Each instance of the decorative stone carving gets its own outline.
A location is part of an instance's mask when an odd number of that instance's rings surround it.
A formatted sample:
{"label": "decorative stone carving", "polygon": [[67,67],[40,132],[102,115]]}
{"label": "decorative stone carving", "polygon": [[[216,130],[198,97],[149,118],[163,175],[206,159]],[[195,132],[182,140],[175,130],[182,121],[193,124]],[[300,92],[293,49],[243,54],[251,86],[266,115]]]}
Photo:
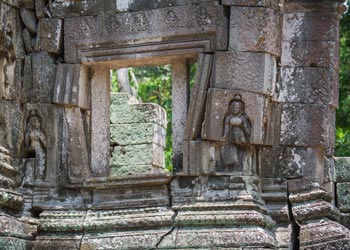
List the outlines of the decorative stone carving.
{"label": "decorative stone carving", "polygon": [[37,114],[36,110],[31,110],[29,116],[27,120],[25,135],[24,141],[25,149],[27,153],[27,157],[36,157],[36,178],[45,179],[46,163],[46,156],[47,142],[45,133],[42,128],[42,121],[41,117]]}
{"label": "decorative stone carving", "polygon": [[[106,53],[102,51],[98,52],[98,58],[108,56],[111,61],[111,52],[116,59],[121,56],[118,50],[119,46],[124,46],[130,43],[139,47],[139,53],[143,54],[150,49],[149,45],[158,47],[164,43],[160,40],[167,42],[167,50],[178,50],[178,53],[183,53],[181,43],[184,42],[194,49],[200,45],[202,51],[211,51],[215,48],[224,49],[228,46],[225,38],[227,35],[226,25],[227,25],[222,6],[206,4],[199,4],[197,5],[186,5],[182,6],[129,13],[72,18],[66,19],[64,31],[65,43],[65,61],[71,63],[76,63],[81,59],[85,61],[95,57],[98,50],[101,44],[109,44],[111,50]],[[201,40],[211,44],[203,48],[203,44],[198,44],[193,41]],[[165,32],[167,38],[159,40],[161,32]],[[157,45],[154,44],[154,40],[159,41]],[[132,36],[133,41],[129,40]],[[125,60],[125,53],[123,57]],[[94,60],[100,60],[96,58]]]}
{"label": "decorative stone carving", "polygon": [[245,104],[242,99],[242,96],[237,93],[229,103],[227,111],[224,119],[223,134],[223,138],[226,143],[221,149],[221,156],[225,171],[229,171],[230,168],[239,168],[241,165],[242,153],[246,144],[249,144],[250,140],[251,128],[251,124],[248,116],[245,111]]}
{"label": "decorative stone carving", "polygon": [[210,88],[208,92],[207,99],[207,103],[204,120],[202,128],[202,139],[208,140],[219,141],[224,142],[223,135],[224,118],[229,103],[234,97],[236,94],[240,94],[245,102],[245,111],[249,118],[251,123],[250,144],[262,144],[264,137],[265,133],[264,126],[264,117],[266,114],[267,103],[265,97],[262,95],[257,94],[248,92],[227,90],[214,88]]}
{"label": "decorative stone carving", "polygon": [[211,86],[217,88],[223,89],[238,90],[242,91],[260,93],[268,95],[273,95],[276,82],[275,78],[277,70],[276,59],[268,53],[236,52],[238,51],[220,51],[215,53],[214,70],[215,68],[214,75],[215,79]]}

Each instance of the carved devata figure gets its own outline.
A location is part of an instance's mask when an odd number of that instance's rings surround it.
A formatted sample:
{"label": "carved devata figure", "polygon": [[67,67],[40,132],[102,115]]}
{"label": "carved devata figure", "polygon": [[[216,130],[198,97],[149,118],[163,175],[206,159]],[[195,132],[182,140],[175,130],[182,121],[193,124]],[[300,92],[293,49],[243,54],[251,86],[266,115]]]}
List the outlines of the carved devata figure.
{"label": "carved devata figure", "polygon": [[36,178],[45,179],[46,154],[46,147],[47,149],[46,140],[46,136],[42,129],[41,124],[42,126],[42,121],[41,117],[37,114],[36,110],[31,110],[29,116],[27,120],[27,124],[25,134],[25,150],[30,157],[35,157],[36,161]]}
{"label": "carved devata figure", "polygon": [[228,109],[224,118],[223,137],[226,143],[223,146],[221,152],[221,156],[225,171],[229,171],[231,169],[240,169],[242,165],[242,154],[244,150],[244,146],[248,144],[250,139],[251,129],[251,124],[249,118],[245,112],[245,105],[240,94],[236,94],[233,99],[229,102]]}

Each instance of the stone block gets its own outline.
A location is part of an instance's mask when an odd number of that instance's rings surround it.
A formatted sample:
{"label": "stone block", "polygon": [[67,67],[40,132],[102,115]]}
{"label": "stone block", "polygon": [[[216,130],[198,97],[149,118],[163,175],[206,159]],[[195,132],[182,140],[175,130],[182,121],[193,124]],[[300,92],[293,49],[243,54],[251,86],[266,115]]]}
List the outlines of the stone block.
{"label": "stone block", "polygon": [[275,9],[279,9],[280,0],[265,0],[263,1],[259,0],[222,0],[222,4],[224,5],[231,6],[239,6],[258,7],[266,7]]}
{"label": "stone block", "polygon": [[34,102],[51,103],[52,101],[54,90],[56,73],[57,65],[55,64],[55,60],[53,56],[46,52],[38,52],[32,54],[32,64],[33,80],[33,84],[31,96],[31,100]]}
{"label": "stone block", "polygon": [[241,7],[235,6],[231,7],[230,22],[230,31],[229,46],[231,50],[242,51],[248,51],[265,52],[270,53],[276,56],[279,56],[281,52],[281,46],[280,42],[281,38],[281,17],[279,12],[268,8],[250,7]]}
{"label": "stone block", "polygon": [[143,123],[155,123],[159,125],[164,128],[166,128],[167,123],[165,110],[160,106],[156,104],[150,103],[139,103],[141,104],[121,105],[111,105],[110,109],[111,119],[111,124],[120,124]]}
{"label": "stone block", "polygon": [[191,174],[196,175],[214,173],[216,170],[217,161],[218,163],[220,160],[220,154],[217,144],[207,141],[184,141],[184,145],[183,150],[184,154],[183,165],[183,172],[187,174]]}
{"label": "stone block", "polygon": [[[88,121],[85,112],[80,111],[80,108],[66,108],[64,114],[65,112],[65,119],[66,125],[64,126],[67,130],[66,135],[67,145],[66,152],[62,152],[62,154],[67,153],[67,162],[66,171],[69,182],[72,183],[76,182],[81,183],[82,180],[90,176],[89,155],[89,132],[87,129],[87,125]],[[65,178],[64,174],[61,172],[61,177]],[[64,182],[66,180],[61,180]]]}
{"label": "stone block", "polygon": [[165,128],[153,123],[132,123],[128,124],[111,124],[110,129],[110,136],[113,143],[116,143],[116,145],[122,146],[140,144],[154,143],[164,148],[165,148],[165,144],[166,132]]}
{"label": "stone block", "polygon": [[268,117],[266,125],[266,134],[264,140],[264,144],[267,145],[279,145],[280,139],[281,118],[281,106],[279,103],[271,102],[268,105],[267,109],[267,113],[266,117]]}
{"label": "stone block", "polygon": [[211,3],[216,4],[219,0],[171,0],[161,1],[157,0],[139,1],[127,0],[119,1],[93,2],[85,2],[87,3],[71,0],[65,2],[57,1],[53,3],[53,16],[61,18],[80,16],[92,16],[115,13],[142,11],[154,9],[165,8],[175,6],[204,3]]}
{"label": "stone block", "polygon": [[200,53],[198,59],[196,72],[194,85],[191,90],[191,94],[187,117],[186,122],[184,137],[187,140],[200,138],[202,124],[204,117],[205,106],[207,91],[209,84],[211,73],[212,73],[213,55]]}
{"label": "stone block", "polygon": [[314,10],[316,13],[325,12],[336,12],[343,13],[346,9],[346,8],[341,0],[327,1],[304,1],[297,0],[293,1],[290,1],[286,3],[287,2],[284,3],[282,8],[285,13],[310,13]]}
{"label": "stone block", "polygon": [[332,41],[337,41],[339,34],[339,19],[338,14],[329,12],[306,12],[302,13],[287,13],[283,15],[283,34],[282,39],[285,41],[317,41],[321,42]]}
{"label": "stone block", "polygon": [[89,96],[90,92],[88,87],[89,85],[89,79],[87,79],[87,73],[88,69],[80,64],[58,64],[56,76],[54,92],[53,97],[53,102],[59,104],[69,106],[77,106],[81,108],[86,110],[90,109],[90,98]]}
{"label": "stone block", "polygon": [[338,78],[337,73],[334,69],[330,68],[302,67],[282,67],[280,70],[280,75],[276,90],[279,102],[290,103],[314,104],[321,105],[329,105],[338,106]]}
{"label": "stone block", "polygon": [[281,66],[310,67],[322,67],[333,68],[337,70],[339,67],[339,46],[337,42],[330,41],[326,42],[310,41],[282,41],[282,47]]}
{"label": "stone block", "polygon": [[153,176],[162,174],[165,172],[164,168],[156,167],[158,166],[148,165],[124,165],[122,166],[111,166],[109,176],[112,177],[123,177],[138,176],[136,175],[142,176],[146,176],[148,175]]}
{"label": "stone block", "polygon": [[342,182],[350,182],[350,157],[337,157],[334,162],[335,164],[335,182],[341,183]]}
{"label": "stone block", "polygon": [[0,16],[2,17],[0,20],[0,50],[1,54],[5,56],[6,58],[11,60],[16,59],[23,58],[25,55],[25,53],[22,36],[22,30],[19,11],[17,9],[1,0],[0,5]]}
{"label": "stone block", "polygon": [[11,1],[16,2],[18,3],[18,7],[23,8],[31,9],[35,9],[34,4],[35,0],[8,0]]}
{"label": "stone block", "polygon": [[34,34],[37,32],[38,25],[38,21],[35,15],[34,11],[28,9],[22,8],[21,7],[20,12],[21,18],[27,30]]}
{"label": "stone block", "polygon": [[132,104],[139,104],[140,102],[133,96],[125,92],[111,92],[111,98],[110,103],[111,101],[111,106],[125,105]]}
{"label": "stone block", "polygon": [[63,40],[62,42],[63,27],[62,20],[58,19],[48,18],[41,18],[39,23],[40,35],[40,46],[41,50],[56,54],[60,54],[61,51],[62,53],[62,46]]}
{"label": "stone block", "polygon": [[[335,182],[336,178],[336,167],[335,169],[336,160],[333,159],[333,157],[329,157],[325,156],[324,159],[324,168],[323,179],[323,183],[329,185],[327,184],[331,183]],[[333,184],[329,184],[331,185]],[[349,179],[350,181],[350,178]]]}
{"label": "stone block", "polygon": [[340,210],[341,212],[348,213],[350,212],[350,182],[346,182],[342,183],[337,183],[336,186],[336,194],[337,206]]}
{"label": "stone block", "polygon": [[260,93],[270,95],[274,92],[276,75],[277,70],[276,61],[274,57],[266,53],[240,52],[231,51],[223,52],[218,51],[215,53],[214,70],[215,77],[214,83],[210,86],[216,88],[236,90]]}
{"label": "stone block", "polygon": [[24,130],[23,125],[23,110],[21,106],[17,101],[11,100],[6,100],[0,99],[0,145],[4,146],[9,150],[11,154],[17,157],[21,155],[21,148],[23,140],[23,134]]}
{"label": "stone block", "polygon": [[31,55],[27,55],[26,57],[25,55],[24,61],[23,76],[21,94],[21,102],[24,103],[30,102],[32,93],[33,81],[32,61],[32,57]]}
{"label": "stone block", "polygon": [[[137,185],[127,186],[125,184],[130,184],[131,175],[125,178],[125,176],[120,176],[123,178],[119,178],[114,177],[114,179],[118,179],[122,181],[124,185],[117,187],[112,189],[100,188],[94,190],[92,198],[94,203],[89,206],[94,210],[100,210],[112,209],[116,211],[118,208],[122,208],[124,210],[128,210],[132,208],[136,208],[140,211],[144,208],[146,211],[153,207],[169,206],[169,200],[168,189],[166,185],[152,184],[154,185],[147,185],[147,181],[145,184],[142,179],[137,176],[137,182],[134,183]],[[123,229],[127,228],[129,224],[123,224]],[[118,213],[122,216],[125,216],[126,214]]]}
{"label": "stone block", "polygon": [[97,66],[93,68],[92,73],[91,84],[91,128],[91,167],[92,171],[95,176],[106,176],[108,173],[108,169],[110,153],[109,151],[110,143],[110,128],[111,118],[110,118],[112,114],[109,109],[110,107],[110,71],[108,67],[102,67],[104,66],[97,67]]}
{"label": "stone block", "polygon": [[335,111],[328,106],[293,104],[283,104],[281,108],[281,126],[280,143],[283,145],[317,147],[317,146],[328,147],[334,145],[335,117],[334,119]]}
{"label": "stone block", "polygon": [[229,103],[237,93],[242,96],[242,100],[245,104],[245,111],[251,123],[251,128],[250,143],[255,144],[262,144],[265,133],[265,128],[264,117],[266,113],[267,102],[266,98],[262,95],[254,93],[210,88],[208,92],[206,111],[202,131],[202,138],[206,140],[220,141],[224,141],[223,136],[223,127],[225,116],[227,112]]}
{"label": "stone block", "polygon": [[142,144],[122,146],[115,146],[111,153],[110,162],[110,166],[139,165],[152,165],[162,167],[166,166],[165,165],[164,152],[164,148],[160,146],[153,143],[146,144]]}
{"label": "stone block", "polygon": [[[65,61],[71,63],[76,63],[80,61],[110,60],[117,59],[138,58],[142,57],[146,54],[149,59],[150,53],[154,56],[164,55],[165,51],[173,53],[186,55],[190,53],[198,53],[198,51],[206,51],[223,50],[227,48],[227,21],[222,5],[199,4],[197,5],[188,5],[128,13],[92,16],[66,19],[64,23],[65,51]],[[124,50],[120,52],[120,46],[133,46],[132,51]],[[106,50],[100,48],[103,43],[103,48],[110,47]],[[136,44],[138,49],[134,50]],[[156,45],[153,41],[157,41]]]}
{"label": "stone block", "polygon": [[290,147],[262,147],[260,150],[260,155],[261,159],[259,172],[261,177],[266,178],[275,178],[296,179],[306,177],[317,177],[320,179],[323,175],[323,150],[318,148]]}
{"label": "stone block", "polygon": [[21,96],[22,74],[22,68],[23,66],[22,59],[18,59],[11,61],[9,61],[4,57],[0,59],[0,97],[3,97],[4,99],[11,100],[19,100]]}
{"label": "stone block", "polygon": [[317,220],[309,221],[301,224],[300,229],[300,237],[299,235],[300,243],[300,249],[302,250],[311,249],[309,250],[324,249],[350,249],[350,244],[349,229],[337,222],[329,219],[322,218]]}

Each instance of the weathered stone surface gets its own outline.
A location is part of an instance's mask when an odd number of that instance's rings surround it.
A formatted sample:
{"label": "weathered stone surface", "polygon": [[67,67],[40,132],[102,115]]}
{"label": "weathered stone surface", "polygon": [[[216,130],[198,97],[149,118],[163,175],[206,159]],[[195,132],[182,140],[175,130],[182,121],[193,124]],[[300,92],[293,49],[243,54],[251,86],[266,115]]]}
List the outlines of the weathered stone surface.
{"label": "weathered stone surface", "polygon": [[154,176],[164,174],[165,171],[163,167],[159,167],[152,165],[132,165],[128,164],[130,165],[113,166],[113,164],[110,168],[109,176],[114,177],[118,177],[118,178],[122,177],[137,176]]}
{"label": "weathered stone surface", "polygon": [[278,12],[268,8],[261,8],[241,7],[235,6],[231,7],[230,22],[230,37],[229,46],[231,50],[242,51],[248,51],[267,52],[279,57],[281,51],[280,47],[281,27],[281,16]]}
{"label": "weathered stone surface", "polygon": [[283,15],[283,35],[282,39],[285,41],[317,41],[321,42],[330,41],[337,41],[339,34],[339,19],[338,14],[334,13],[326,12],[322,13],[314,12],[308,12],[306,13],[292,13]]}
{"label": "weathered stone surface", "polygon": [[[145,103],[138,103],[126,93],[113,93],[111,97],[111,114],[112,114],[110,130],[110,146],[111,154],[110,162],[111,168],[110,175],[115,176],[139,175],[143,173],[146,174],[157,174],[164,172],[164,154],[166,126],[166,117],[165,110],[158,105]],[[120,119],[120,116],[124,116],[124,118]]]}
{"label": "weathered stone surface", "polygon": [[301,226],[300,231],[300,249],[304,250],[308,249],[312,250],[321,249],[347,249],[350,247],[350,243],[349,230],[336,222],[331,221],[327,219],[323,219],[325,220],[311,221]]}
{"label": "weathered stone surface", "polygon": [[167,236],[161,243],[159,247],[166,248],[172,247],[181,248],[194,248],[204,249],[208,246],[217,247],[223,246],[227,247],[239,247],[243,245],[246,246],[256,246],[268,248],[274,248],[274,240],[271,235],[263,229],[259,228],[254,228],[244,227],[242,228],[218,229],[199,229],[194,232],[192,229],[183,229],[176,232],[176,238],[172,235]]}
{"label": "weathered stone surface", "polygon": [[118,1],[109,1],[103,2],[103,4],[95,2],[84,2],[69,0],[64,3],[57,1],[53,3],[53,15],[62,18],[78,16],[89,16],[100,15],[109,13],[131,12],[149,10],[153,9],[184,5],[203,3],[212,2],[213,4],[217,4],[218,0],[169,0],[161,1],[157,0],[139,1],[128,0]]}
{"label": "weathered stone surface", "polygon": [[340,182],[350,182],[350,158],[348,157],[337,157],[335,160],[335,181],[339,183]]}
{"label": "weathered stone surface", "polygon": [[202,123],[204,118],[205,106],[207,91],[209,85],[210,77],[212,73],[213,55],[200,53],[198,59],[196,72],[194,85],[191,90],[191,94],[187,117],[186,122],[184,137],[187,140],[200,138]]}
{"label": "weathered stone surface", "polygon": [[[7,237],[24,239],[29,240],[33,240],[35,231],[32,229],[36,228],[32,226],[15,218],[4,214],[0,214],[1,226],[1,237]],[[12,248],[1,248],[4,249],[10,249]],[[12,249],[17,249],[18,248],[14,248]],[[1,242],[0,245],[1,247]]]}
{"label": "weathered stone surface", "polygon": [[8,100],[19,100],[21,95],[22,68],[23,67],[22,63],[22,60],[20,59],[9,61],[5,58],[1,58],[0,61],[0,67],[1,71],[0,76],[0,96]]}
{"label": "weathered stone surface", "polygon": [[324,173],[320,171],[323,167],[323,161],[320,159],[323,158],[323,150],[315,148],[289,147],[262,147],[260,151],[261,162],[260,169],[261,176],[265,178],[279,178],[294,179],[301,178],[305,176],[313,177],[318,178]]}
{"label": "weathered stone surface", "polygon": [[343,183],[338,183],[336,184],[337,188],[337,196],[336,198],[337,202],[337,206],[340,210],[342,212],[349,213],[350,211],[350,182],[345,182]]}
{"label": "weathered stone surface", "polygon": [[246,91],[259,93],[272,95],[275,87],[275,77],[277,69],[275,58],[266,53],[237,52],[231,51],[225,52],[216,52],[214,65],[215,69],[215,78],[214,83],[210,86],[217,88],[236,90]]}
{"label": "weathered stone surface", "polygon": [[111,124],[110,129],[110,136],[112,141],[121,146],[140,144],[154,143],[162,147],[165,147],[165,142],[166,132],[165,128],[153,123],[132,123],[128,124]]}
{"label": "weathered stone surface", "polygon": [[339,46],[336,42],[330,41],[326,42],[300,41],[282,41],[282,47],[281,66],[294,66],[325,67],[330,67],[338,70],[339,52]]}
{"label": "weathered stone surface", "polygon": [[33,48],[35,43],[35,40],[32,34],[26,29],[24,29],[23,32],[23,40],[25,48],[25,49],[27,53],[28,54],[33,52]]}
{"label": "weathered stone surface", "polygon": [[[113,178],[120,181],[119,186],[113,187],[109,188],[106,186],[102,188],[98,187],[93,191],[93,195],[92,197],[93,203],[88,205],[90,208],[96,210],[104,210],[108,209],[115,210],[116,214],[123,214],[123,210],[118,211],[117,209],[131,209],[131,208],[148,210],[152,210],[152,207],[169,206],[169,198],[168,189],[164,181],[169,182],[169,176],[163,175],[163,184],[155,183],[150,182],[148,178],[152,178],[152,176],[146,176],[142,179],[137,176],[134,180],[133,185],[125,186],[125,184],[130,184],[130,179],[131,181],[133,176],[111,177],[109,179]],[[91,228],[93,228],[94,221],[92,219],[91,224]],[[124,228],[128,228],[128,224],[124,224]],[[135,223],[131,228],[132,229],[136,227]],[[116,226],[120,228],[123,226]],[[125,212],[124,215],[128,215]]]}
{"label": "weathered stone surface", "polygon": [[67,161],[68,165],[66,170],[69,178],[69,182],[73,183],[76,182],[80,183],[82,179],[84,179],[90,176],[89,155],[89,138],[90,140],[87,122],[86,112],[82,112],[79,108],[70,108],[72,109],[65,108],[65,115],[67,126],[67,136],[66,134],[68,140],[67,145]]}
{"label": "weathered stone surface", "polygon": [[110,115],[111,113],[111,124],[119,124],[142,123],[156,123],[162,127],[166,128],[166,114],[164,109],[158,105],[151,103],[140,103],[142,104],[124,105],[119,106],[111,105]]}
{"label": "weathered stone surface", "polygon": [[341,0],[321,1],[301,1],[297,0],[295,1],[289,1],[288,3],[284,3],[281,7],[281,11],[282,10],[287,13],[289,12],[294,13],[296,12],[299,13],[315,11],[322,12],[334,12],[343,13],[346,9],[346,8]]}
{"label": "weathered stone surface", "polygon": [[267,109],[267,113],[266,117],[268,117],[266,127],[266,134],[264,142],[265,145],[279,145],[280,141],[280,137],[281,117],[281,104],[273,102],[269,102]]}
{"label": "weathered stone surface", "polygon": [[183,166],[183,151],[182,153],[183,144],[185,129],[190,91],[189,86],[189,65],[187,60],[174,60],[172,63],[172,129],[173,137],[172,141],[173,165],[173,169],[176,171],[180,171]]}
{"label": "weathered stone surface", "polygon": [[53,102],[59,104],[70,106],[78,106],[86,110],[90,108],[90,81],[88,75],[88,68],[85,67],[78,64],[58,64],[56,76],[55,86],[53,98]]}
{"label": "weathered stone surface", "polygon": [[331,68],[300,67],[282,67],[281,69],[276,91],[278,96],[278,101],[286,103],[299,103],[306,104],[329,105],[338,106],[338,79],[336,71]]}
{"label": "weathered stone surface", "polygon": [[262,0],[264,1],[258,0],[222,0],[222,4],[224,5],[233,6],[246,6],[255,7],[259,6],[264,7],[269,7],[275,9],[279,9],[279,6],[280,0]]}
{"label": "weathered stone surface", "polygon": [[62,43],[63,27],[62,20],[58,19],[46,18],[41,18],[39,23],[40,35],[40,49],[51,53],[59,54],[62,50]]}
{"label": "weathered stone surface", "polygon": [[22,37],[22,30],[19,18],[19,12],[13,7],[9,5],[2,1],[0,4],[0,17],[1,15],[0,24],[0,53],[9,59],[23,58],[25,54]]}
{"label": "weathered stone surface", "polygon": [[265,99],[263,95],[248,92],[244,92],[231,90],[224,90],[220,89],[210,88],[208,92],[206,112],[202,130],[202,138],[206,140],[224,141],[223,136],[223,129],[224,117],[226,113],[228,108],[228,104],[233,98],[235,94],[241,94],[243,100],[245,104],[245,110],[250,120],[251,128],[250,143],[255,144],[262,144],[263,142],[265,130],[264,127],[265,126],[264,121],[265,112],[267,104]]}
{"label": "weathered stone surface", "polygon": [[153,165],[161,167],[164,167],[165,163],[164,162],[164,148],[155,144],[149,143],[151,144],[142,144],[123,146],[115,146],[111,153],[110,166],[134,165]]}
{"label": "weathered stone surface", "polygon": [[0,144],[6,147],[10,152],[10,154],[17,157],[21,155],[21,147],[23,140],[23,131],[24,133],[23,124],[23,114],[21,105],[17,101],[9,100],[5,100],[0,99]]}
{"label": "weathered stone surface", "polygon": [[330,107],[313,105],[291,104],[283,104],[281,111],[281,132],[280,143],[284,145],[307,146],[322,146],[326,147],[334,144],[334,111]]}
{"label": "weathered stone surface", "polygon": [[213,173],[217,170],[216,167],[220,159],[220,154],[218,146],[214,143],[207,141],[184,141],[184,145],[183,150],[184,154],[183,169],[183,173],[196,175]]}
{"label": "weathered stone surface", "polygon": [[23,8],[21,9],[20,10],[20,14],[23,22],[25,26],[28,30],[29,31],[34,34],[36,33],[38,25],[38,22],[34,12],[33,11],[28,9]]}
{"label": "weathered stone surface", "polygon": [[54,90],[56,73],[57,65],[55,64],[55,60],[51,55],[46,52],[38,52],[33,54],[32,55],[32,64],[33,80],[33,84],[31,96],[31,100],[34,102],[51,103],[52,101]]}
{"label": "weathered stone surface", "polygon": [[23,103],[30,102],[31,98],[33,83],[33,78],[32,61],[32,57],[33,56],[29,55],[24,58],[24,60],[23,77],[21,93],[21,102]]}
{"label": "weathered stone surface", "polygon": [[10,237],[0,237],[0,248],[6,250],[14,249],[19,250],[29,250],[33,248],[34,244],[32,241],[21,239]]}
{"label": "weathered stone surface", "polygon": [[96,67],[93,71],[91,81],[91,150],[91,168],[94,175],[99,176],[103,175],[107,175],[108,171],[109,159],[110,135],[109,131],[110,125],[111,120],[110,119],[111,114],[109,109],[110,101],[110,85],[109,81],[110,75],[109,69],[101,66],[102,67]]}
{"label": "weathered stone surface", "polygon": [[[191,5],[138,12],[114,15],[105,15],[94,17],[72,18],[66,19],[64,26],[65,47],[65,61],[71,63],[81,61],[109,61],[115,59],[120,59],[135,58],[135,50],[125,53],[120,54],[118,50],[121,46],[130,45],[134,46],[137,44],[138,58],[142,57],[147,53],[148,58],[151,51],[155,51],[153,56],[160,55],[156,51],[160,49],[177,54],[181,53],[186,54],[193,52],[206,51],[213,51],[214,48],[221,50],[227,48],[227,42],[226,38],[227,34],[227,23],[222,6],[205,4]],[[106,50],[98,49],[103,44],[109,44],[110,49]],[[149,45],[153,45],[153,49],[150,51]],[[203,43],[196,43],[199,39]],[[155,46],[154,40],[158,41]],[[184,49],[184,43],[187,44]]]}
{"label": "weathered stone surface", "polygon": [[35,0],[9,0],[12,1],[16,2],[18,3],[18,7],[23,8],[31,9],[35,9],[34,4]]}

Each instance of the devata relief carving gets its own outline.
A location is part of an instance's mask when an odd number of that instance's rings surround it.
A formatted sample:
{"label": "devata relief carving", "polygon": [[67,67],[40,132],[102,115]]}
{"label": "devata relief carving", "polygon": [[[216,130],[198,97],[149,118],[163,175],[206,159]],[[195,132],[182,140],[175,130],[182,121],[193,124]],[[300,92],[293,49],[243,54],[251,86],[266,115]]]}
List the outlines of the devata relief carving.
{"label": "devata relief carving", "polygon": [[242,164],[242,157],[245,150],[245,146],[249,143],[251,131],[251,123],[245,111],[245,104],[242,100],[242,95],[236,94],[233,99],[229,102],[228,109],[224,119],[223,133],[223,137],[226,143],[222,146],[221,151],[221,156],[225,171],[236,170],[241,168]]}
{"label": "devata relief carving", "polygon": [[47,147],[46,136],[42,128],[42,118],[38,115],[36,110],[31,110],[30,115],[27,120],[24,143],[25,145],[25,150],[27,153],[29,158],[35,158],[36,160],[35,172],[36,178],[45,179],[46,157],[46,149]]}

